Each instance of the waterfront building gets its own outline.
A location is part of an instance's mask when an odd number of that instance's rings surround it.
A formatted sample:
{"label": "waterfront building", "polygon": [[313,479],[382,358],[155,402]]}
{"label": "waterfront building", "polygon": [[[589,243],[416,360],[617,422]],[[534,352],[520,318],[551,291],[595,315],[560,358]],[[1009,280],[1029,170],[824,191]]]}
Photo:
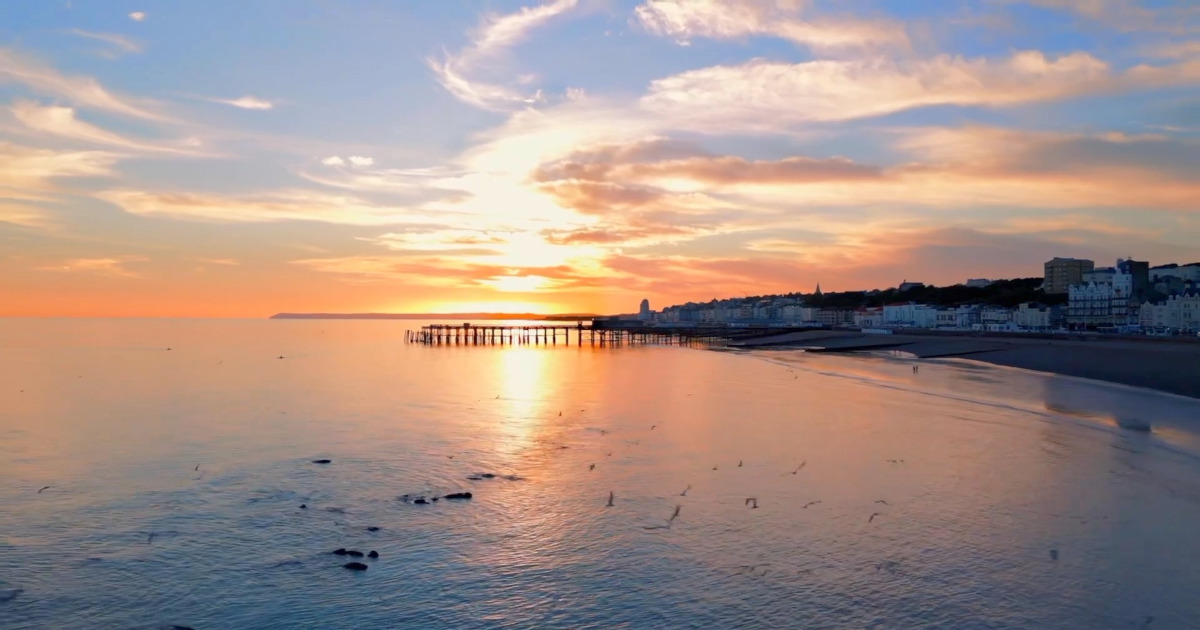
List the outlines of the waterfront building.
{"label": "waterfront building", "polygon": [[972,288],[984,288],[994,284],[994,281],[987,279],[968,279],[965,286]]}

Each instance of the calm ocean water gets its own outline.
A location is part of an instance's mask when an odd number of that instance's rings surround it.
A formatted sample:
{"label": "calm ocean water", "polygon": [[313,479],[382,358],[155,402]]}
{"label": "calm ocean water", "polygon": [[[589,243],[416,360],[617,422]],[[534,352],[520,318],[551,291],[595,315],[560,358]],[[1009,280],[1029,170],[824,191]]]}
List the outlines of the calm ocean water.
{"label": "calm ocean water", "polygon": [[[828,357],[776,351],[750,355],[682,348],[431,348],[404,345],[401,321],[0,320],[0,629],[459,628],[1200,628],[1200,401],[1108,385],[960,362],[924,362],[916,375],[904,359]],[[380,552],[364,573],[344,570],[338,547]],[[415,506],[398,496],[474,492],[473,500]],[[1119,429],[1117,418],[1150,421],[1151,435]]]}

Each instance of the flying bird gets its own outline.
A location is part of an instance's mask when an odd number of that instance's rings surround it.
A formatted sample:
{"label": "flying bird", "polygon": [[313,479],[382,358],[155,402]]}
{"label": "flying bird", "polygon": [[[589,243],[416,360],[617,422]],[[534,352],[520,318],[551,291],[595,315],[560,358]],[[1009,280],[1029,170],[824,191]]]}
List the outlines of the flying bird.
{"label": "flying bird", "polygon": [[809,502],[802,506],[802,509],[806,509],[811,506],[814,505],[819,504],[822,502],[819,500],[815,501],[813,501]]}
{"label": "flying bird", "polygon": [[589,471],[593,471],[595,468],[596,464],[592,463],[589,467]]}
{"label": "flying bird", "polygon": [[738,467],[743,467],[743,460],[739,460]]}
{"label": "flying bird", "polygon": [[677,505],[672,515],[668,520],[668,524],[672,523],[679,515],[681,511],[681,506]]}
{"label": "flying bird", "polygon": [[688,492],[693,487],[689,484],[685,490],[680,493],[680,496],[686,497],[686,496]]}
{"label": "flying bird", "polygon": [[750,498],[746,498],[744,505],[751,505],[753,510],[759,507],[757,503],[757,499],[752,497]]}
{"label": "flying bird", "polygon": [[874,502],[877,504],[889,505],[886,500],[878,500]]}
{"label": "flying bird", "polygon": [[650,429],[652,432],[655,429],[657,425],[655,424],[656,425],[652,425]]}
{"label": "flying bird", "polygon": [[873,522],[874,518],[883,514],[876,512],[871,515],[870,516],[868,521],[869,523]]}
{"label": "flying bird", "polygon": [[608,502],[606,506],[607,507],[612,507],[614,504],[614,494],[611,490],[610,492]]}
{"label": "flying bird", "polygon": [[44,490],[49,489],[52,487],[50,486],[45,486],[43,487],[36,492],[39,494],[41,494]]}
{"label": "flying bird", "polygon": [[792,475],[797,475],[799,471],[805,467],[806,465],[806,461],[805,459],[798,467],[792,471],[791,472]]}
{"label": "flying bird", "polygon": [[194,469],[194,471],[198,471],[199,465],[200,464],[197,464]]}

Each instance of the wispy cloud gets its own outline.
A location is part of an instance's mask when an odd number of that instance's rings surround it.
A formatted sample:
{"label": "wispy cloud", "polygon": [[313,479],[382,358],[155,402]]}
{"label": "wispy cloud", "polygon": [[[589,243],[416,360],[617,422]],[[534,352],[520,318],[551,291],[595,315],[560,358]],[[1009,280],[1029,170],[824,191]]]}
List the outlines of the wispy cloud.
{"label": "wispy cloud", "polygon": [[126,268],[127,265],[149,262],[145,256],[121,256],[119,257],[91,258],[74,258],[66,259],[47,265],[36,267],[36,270],[65,273],[81,273],[112,277],[127,278],[137,278],[142,277],[141,273]]}
{"label": "wispy cloud", "polygon": [[136,11],[128,14],[128,17],[132,20],[137,22],[141,22],[145,20],[147,16],[146,12]]}
{"label": "wispy cloud", "polygon": [[56,190],[52,180],[67,177],[96,177],[113,175],[112,167],[121,155],[100,151],[58,151],[20,146],[0,141],[0,197],[23,199],[45,199],[47,194]]}
{"label": "wispy cloud", "polygon": [[[429,59],[428,63],[442,85],[460,100],[484,109],[502,109],[514,105],[535,103],[545,99],[540,90],[529,93],[522,93],[510,86],[472,78],[477,74],[494,70],[496,61],[511,47],[523,40],[529,32],[577,6],[579,0],[555,0],[546,4],[523,8],[515,13],[488,16],[481,27],[473,34],[470,44],[457,54],[446,53],[443,59]],[[523,83],[519,76],[509,83]]]}
{"label": "wispy cloud", "polygon": [[227,105],[241,109],[254,110],[268,110],[273,109],[275,105],[273,102],[249,95],[234,99],[206,98],[207,101],[215,103]]}
{"label": "wispy cloud", "polygon": [[117,53],[138,53],[142,52],[142,45],[125,36],[117,34],[87,31],[78,28],[74,28],[67,31],[76,36],[103,42],[113,47]]}
{"label": "wispy cloud", "polygon": [[782,131],[781,126],[806,121],[837,121],[877,116],[924,106],[947,105],[1005,107],[1024,103],[1054,101],[1089,94],[1182,85],[1200,80],[1200,64],[1189,63],[1161,66],[1136,66],[1122,73],[1113,72],[1108,63],[1082,51],[1053,58],[1038,51],[1023,51],[1001,59],[967,58],[944,55],[925,60],[903,61],[881,59],[787,63],[757,60],[742,65],[705,67],[654,81],[642,102],[644,108],[671,120],[688,121],[694,130],[739,128]]}
{"label": "wispy cloud", "polygon": [[1200,32],[1200,6],[1187,2],[1163,6],[1148,6],[1138,0],[1008,0],[1024,2],[1041,7],[1068,11],[1116,30],[1126,32],[1144,31],[1153,32],[1183,33]]}
{"label": "wispy cloud", "polygon": [[[44,209],[33,205],[17,203],[0,199],[0,223],[5,223],[32,228],[46,228],[52,225],[49,215]],[[4,190],[0,183],[0,191]]]}
{"label": "wispy cloud", "polygon": [[187,192],[155,192],[126,189],[114,189],[96,193],[97,197],[135,215],[221,223],[264,223],[284,221],[310,221],[350,225],[383,225],[427,220],[419,212],[406,208],[375,204],[360,198],[347,195],[332,195],[297,189],[274,191],[257,195],[233,196]]}
{"label": "wispy cloud", "polygon": [[48,66],[17,53],[9,48],[0,48],[0,83],[20,83],[40,94],[60,97],[78,105],[102,110],[111,113],[148,120],[165,120],[163,116],[113,95],[91,77],[67,76]]}
{"label": "wispy cloud", "polygon": [[43,105],[32,101],[18,100],[10,109],[14,117],[22,124],[29,129],[51,135],[138,152],[173,153],[183,155],[200,155],[191,149],[186,147],[177,147],[130,139],[78,119],[75,110],[68,107]]}
{"label": "wispy cloud", "polygon": [[674,38],[685,45],[695,38],[736,38],[750,36],[767,36],[780,38],[824,52],[848,49],[909,47],[909,39],[902,22],[845,18],[801,19],[803,3],[793,0],[742,0],[735,2],[724,0],[648,0],[636,9],[635,14],[640,24],[650,32]]}

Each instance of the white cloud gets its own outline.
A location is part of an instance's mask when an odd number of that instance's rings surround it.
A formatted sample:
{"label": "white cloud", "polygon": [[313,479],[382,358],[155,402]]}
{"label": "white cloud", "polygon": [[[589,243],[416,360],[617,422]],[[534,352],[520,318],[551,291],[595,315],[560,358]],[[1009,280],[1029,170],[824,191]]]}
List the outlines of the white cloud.
{"label": "white cloud", "polygon": [[808,20],[799,19],[803,3],[794,0],[649,0],[635,9],[635,15],[644,28],[653,33],[674,38],[685,46],[692,38],[701,37],[726,39],[750,36],[769,36],[781,38],[821,51],[851,48],[894,47],[908,47],[909,41],[903,25],[897,22],[869,21],[849,18]]}
{"label": "white cloud", "polygon": [[128,17],[134,21],[141,22],[145,20],[147,16],[146,12],[137,11],[137,12],[128,13]]}
{"label": "white cloud", "polygon": [[99,41],[106,43],[116,48],[119,53],[140,53],[143,47],[138,43],[124,36],[116,34],[86,31],[78,28],[72,28],[69,32],[76,36]]}
{"label": "white cloud", "polygon": [[579,101],[586,98],[587,94],[584,88],[574,87],[567,87],[565,91],[565,96],[568,101]]}
{"label": "white cloud", "polygon": [[[524,95],[507,86],[474,79],[470,77],[498,58],[507,49],[521,41],[531,31],[555,17],[575,8],[579,0],[556,0],[550,3],[534,7],[525,7],[518,11],[507,15],[492,15],[487,17],[472,39],[471,44],[456,55],[447,53],[443,61],[430,59],[428,63],[442,85],[460,100],[484,109],[502,109],[507,106],[530,103],[539,96]],[[519,75],[513,81],[521,85],[529,75]]]}
{"label": "white cloud", "polygon": [[254,110],[269,110],[274,107],[274,103],[257,97],[248,95],[235,99],[206,98],[205,100],[215,103],[223,104],[243,109]]}
{"label": "white cloud", "polygon": [[340,166],[345,164],[345,160],[338,156],[331,156],[321,160],[322,164],[330,166]]}
{"label": "white cloud", "polygon": [[370,157],[358,156],[350,156],[347,158],[351,165],[364,167],[374,165],[374,159]]}
{"label": "white cloud", "polygon": [[38,93],[60,97],[79,105],[136,118],[155,120],[166,120],[162,116],[132,104],[111,94],[92,78],[63,75],[56,70],[26,57],[19,55],[11,49],[0,48],[0,83],[14,83],[23,84]]}

